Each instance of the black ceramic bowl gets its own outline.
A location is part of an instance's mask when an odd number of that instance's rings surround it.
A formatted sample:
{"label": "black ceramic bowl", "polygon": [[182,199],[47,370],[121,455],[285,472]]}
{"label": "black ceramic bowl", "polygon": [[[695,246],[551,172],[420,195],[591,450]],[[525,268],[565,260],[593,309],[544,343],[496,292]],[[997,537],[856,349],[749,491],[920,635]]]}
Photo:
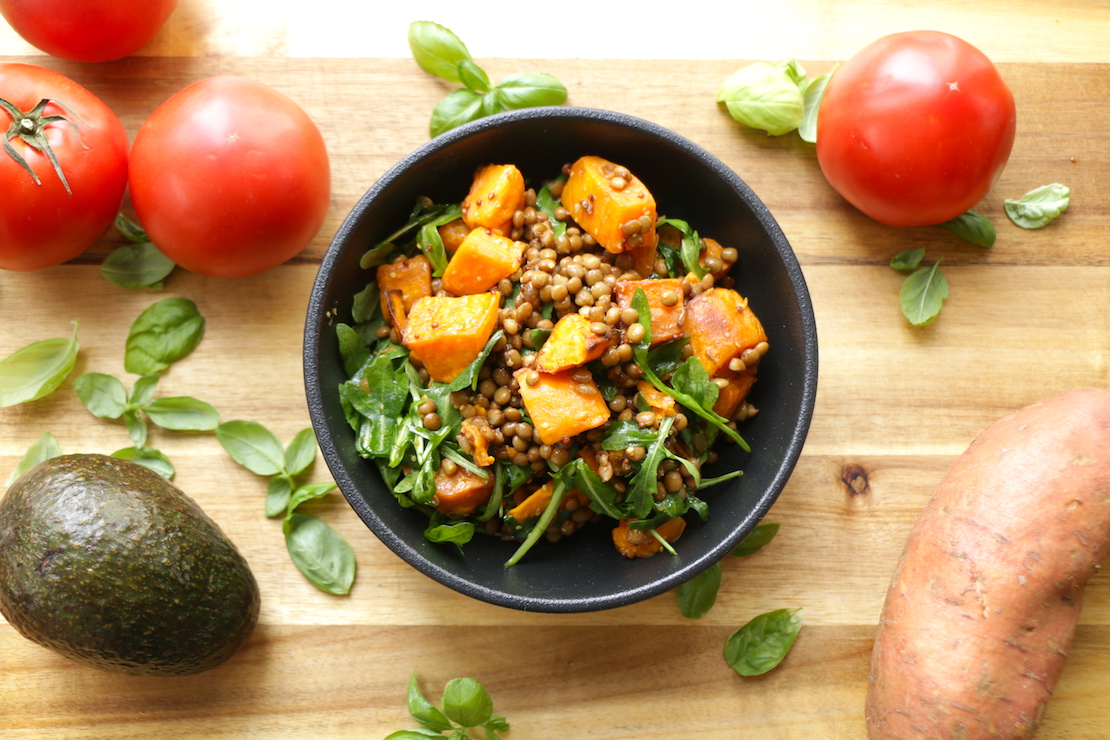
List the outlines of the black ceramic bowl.
{"label": "black ceramic bowl", "polygon": [[[765,205],[731,169],[692,142],[660,126],[622,114],[592,109],[553,107],[509,112],[464,125],[426,143],[384,174],[359,201],[339,229],[321,265],[307,312],[304,355],[306,387],[311,419],[325,459],[343,495],[372,532],[406,562],[437,581],[464,594],[504,607],[543,612],[584,612],[627,605],[676,587],[722,558],[760,521],[786,484],[801,451],[812,415],[817,381],[817,337],[809,293],[792,249]],[[626,560],[615,551],[608,525],[591,525],[555,545],[542,540],[514,567],[503,566],[518,545],[480,534],[461,551],[453,545],[431,544],[422,536],[428,519],[416,511],[402,509],[385,487],[373,463],[355,454],[354,435],[341,410],[338,387],[345,380],[334,325],[351,321],[351,299],[374,276],[357,265],[366,249],[405,222],[417,197],[425,194],[437,202],[459,202],[466,193],[475,167],[488,163],[514,163],[535,186],[557,174],[563,164],[586,154],[598,155],[626,166],[653,192],[661,214],[686,220],[703,235],[738,249],[741,258],[731,273],[765,327],[771,350],[760,363],[758,379],[750,397],[761,413],[742,424],[741,433],[752,447],[750,455],[730,444],[719,446],[720,460],[705,471],[711,477],[742,466],[744,475],[700,493],[710,506],[706,523],[691,513],[675,557],[664,552],[648,558]]]}

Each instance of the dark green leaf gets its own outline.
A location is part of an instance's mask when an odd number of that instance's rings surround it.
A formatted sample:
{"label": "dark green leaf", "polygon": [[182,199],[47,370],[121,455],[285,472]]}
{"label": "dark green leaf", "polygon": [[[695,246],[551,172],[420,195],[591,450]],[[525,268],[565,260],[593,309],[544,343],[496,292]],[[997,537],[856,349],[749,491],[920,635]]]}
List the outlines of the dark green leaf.
{"label": "dark green leaf", "polygon": [[905,272],[911,272],[918,268],[925,254],[925,248],[918,248],[914,249],[901,251],[891,258],[890,264],[893,269]]}
{"label": "dark green leaf", "polygon": [[1070,188],[1058,183],[1054,183],[1034,189],[1018,199],[1005,199],[1004,208],[1010,220],[1018,226],[1027,229],[1036,229],[1044,227],[1064,212],[1070,203]]}
{"label": "dark green leaf", "polygon": [[939,269],[940,258],[930,267],[921,267],[906,278],[900,292],[900,302],[902,313],[912,325],[921,326],[931,323],[939,313],[949,292],[947,281]]}
{"label": "dark green leaf", "polygon": [[424,537],[429,541],[435,543],[449,543],[461,546],[471,541],[475,532],[475,525],[468,521],[459,521],[431,525],[424,530]]}
{"label": "dark green leaf", "polygon": [[191,397],[183,396],[157,399],[145,405],[143,410],[154,424],[165,429],[183,431],[213,431],[219,426],[219,413],[212,405]]}
{"label": "dark green leaf", "polygon": [[115,219],[114,224],[118,231],[129,241],[133,243],[140,243],[149,242],[150,240],[144,229],[136,222],[119,212]]}
{"label": "dark green leaf", "polygon": [[257,475],[266,476],[273,476],[284,472],[285,454],[282,445],[273,433],[257,422],[238,420],[221,423],[215,430],[217,439],[223,447],[235,461]]}
{"label": "dark green leaf", "polygon": [[45,432],[29,447],[8,478],[6,485],[10,486],[24,474],[39,464],[49,459],[62,455],[62,451],[55,437],[49,432]]}
{"label": "dark green leaf", "polygon": [[357,325],[372,321],[377,316],[380,310],[380,289],[376,281],[370,281],[364,289],[355,295],[352,301],[352,319]]}
{"label": "dark green leaf", "polygon": [[410,26],[408,32],[408,43],[416,62],[424,71],[451,82],[460,82],[458,70],[459,62],[472,59],[468,49],[458,36],[445,27],[430,21],[415,21]]}
{"label": "dark green leaf", "polygon": [[793,644],[802,625],[799,609],[780,609],[757,616],[734,633],[728,640],[724,649],[724,656],[727,663],[743,676],[761,675],[775,668],[786,656]]}
{"label": "dark green leaf", "polygon": [[686,272],[695,274],[699,280],[707,273],[700,263],[700,256],[702,249],[701,241],[698,233],[684,220],[668,218],[658,220],[657,225],[670,225],[682,232],[682,239],[679,253]]}
{"label": "dark green leaf", "polygon": [[419,689],[415,670],[408,683],[407,694],[407,707],[411,716],[426,729],[438,733],[453,729],[452,725],[439,709],[426,699]]}
{"label": "dark green leaf", "polygon": [[294,563],[310,582],[325,592],[340,595],[348,594],[355,575],[356,565],[353,552],[349,544],[333,529],[319,518],[294,512],[286,518],[283,527],[287,549]]}
{"label": "dark green leaf", "polygon": [[171,461],[163,452],[154,448],[142,446],[122,449],[112,453],[112,457],[128,460],[145,467],[155,472],[168,480],[172,480],[175,474],[175,469]]}
{"label": "dark green leaf", "polygon": [[0,361],[0,408],[40,399],[56,390],[68,376],[75,366],[79,347],[76,324],[71,338],[57,338],[38,341],[22,347],[8,357]]}
{"label": "dark green leaf", "polygon": [[649,365],[655,374],[662,378],[672,375],[681,365],[687,359],[684,355],[684,349],[689,343],[688,336],[660,344],[650,349],[647,356]]}
{"label": "dark green leaf", "polygon": [[641,464],[641,468],[632,479],[627,494],[627,500],[631,508],[631,513],[634,518],[643,519],[649,515],[655,503],[654,498],[657,488],[657,472],[660,464],[666,455],[664,445],[676,417],[666,416],[660,424],[657,437],[648,448]]}
{"label": "dark green leaf", "polygon": [[778,523],[760,523],[731,551],[731,555],[738,557],[750,556],[767,544],[775,537],[779,530],[780,526]]}
{"label": "dark green leaf", "polygon": [[152,242],[147,241],[140,243],[126,244],[113,250],[104,260],[101,266],[101,275],[115,285],[129,289],[135,289],[147,287],[158,289],[162,288],[165,280],[177,265],[163,253]]}
{"label": "dark green leaf", "polygon": [[101,373],[88,373],[75,378],[73,386],[75,391],[79,398],[90,413],[97,418],[119,419],[128,408],[127,392],[122,382],[114,376]]}
{"label": "dark green leaf", "polygon": [[421,227],[417,240],[417,246],[424,254],[428,260],[431,268],[433,277],[441,277],[446,269],[448,258],[442,238],[434,221]]}
{"label": "dark green leaf", "polygon": [[339,350],[344,366],[344,371],[348,377],[354,377],[358,372],[369,360],[371,356],[370,350],[364,344],[358,332],[347,324],[339,323],[336,328]]}
{"label": "dark green leaf", "polygon": [[988,218],[973,210],[969,210],[954,219],[941,224],[958,236],[979,246],[986,248],[992,247],[996,239],[996,231],[994,226]]}
{"label": "dark green leaf", "polygon": [[678,587],[676,592],[677,604],[682,615],[689,619],[698,620],[711,609],[715,602],[722,578],[722,566],[718,561],[701,573]]}
{"label": "dark green leaf", "polygon": [[[555,213],[562,205],[551,195],[551,187],[552,183],[548,182],[543,185],[536,196],[536,209],[548,216],[549,222],[553,229],[553,234],[555,238],[565,235],[567,227],[566,223],[555,218]],[[561,176],[552,182],[565,182],[567,178],[566,176]]]}
{"label": "dark green leaf", "polygon": [[647,447],[656,441],[659,435],[652,427],[642,427],[633,419],[619,419],[613,422],[600,441],[603,449],[611,451],[622,450],[634,446],[640,446]]}
{"label": "dark green leaf", "polygon": [[395,245],[390,241],[385,241],[372,247],[366,251],[360,259],[359,266],[365,270],[370,270],[389,261],[396,249]]}
{"label": "dark green leaf", "polygon": [[442,700],[442,710],[446,717],[464,727],[477,727],[487,722],[492,716],[492,699],[482,685],[472,678],[456,678],[448,682],[444,690]]}
{"label": "dark green leaf", "polygon": [[145,310],[132,325],[125,347],[125,369],[129,372],[143,375],[160,372],[189,354],[196,348],[203,335],[205,322],[193,301],[185,298],[169,298],[157,302]]}

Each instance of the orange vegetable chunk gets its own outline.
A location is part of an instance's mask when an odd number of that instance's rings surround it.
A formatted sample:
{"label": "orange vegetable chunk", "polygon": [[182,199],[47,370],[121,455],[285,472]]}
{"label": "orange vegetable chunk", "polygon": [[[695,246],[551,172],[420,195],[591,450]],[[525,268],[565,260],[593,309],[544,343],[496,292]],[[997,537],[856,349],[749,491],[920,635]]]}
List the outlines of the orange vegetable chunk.
{"label": "orange vegetable chunk", "polygon": [[608,334],[598,334],[594,332],[590,320],[578,313],[570,313],[559,319],[554,326],[550,335],[535,357],[533,368],[546,373],[553,373],[579,366],[600,358],[606,349],[612,345],[614,339]]}
{"label": "orange vegetable chunk", "polygon": [[442,469],[437,471],[434,480],[436,490],[435,499],[435,508],[444,514],[462,517],[472,514],[489,500],[494,484],[494,477],[491,473],[485,478],[459,465],[452,474],[444,473]]}
{"label": "orange vegetable chunk", "polygon": [[443,225],[438,227],[438,231],[443,242],[445,249],[448,253],[452,253],[456,250],[472,229],[467,225],[462,218],[458,218]]}
{"label": "orange vegetable chunk", "polygon": [[468,296],[428,296],[417,301],[408,315],[408,323],[402,334],[402,344],[409,349],[413,357],[423,363],[432,379],[446,383],[452,381],[479,355],[492,334],[497,322],[501,296],[496,293],[482,293]]}
{"label": "orange vegetable chunk", "polygon": [[[610,411],[596,384],[591,378],[582,383],[573,378],[573,370],[556,373],[544,373],[528,368],[521,368],[514,373],[514,377],[518,382],[522,399],[534,427],[539,434],[542,443],[551,445],[602,425],[610,419]],[[530,379],[535,380],[534,384],[528,383]]]}
{"label": "orange vegetable chunk", "polygon": [[726,419],[732,419],[749,392],[755,381],[755,374],[747,372],[730,379],[725,387],[721,389],[713,409],[718,414]]}
{"label": "orange vegetable chunk", "polygon": [[[686,312],[683,301],[682,278],[665,278],[634,281],[622,280],[615,283],[614,290],[618,305],[622,308],[631,308],[633,296],[638,288],[643,289],[649,304],[651,316],[652,346],[683,337],[685,333]],[[667,301],[674,300],[673,305],[666,305],[665,296]]]}
{"label": "orange vegetable chunk", "polygon": [[698,357],[711,377],[727,366],[730,360],[767,339],[764,329],[755,314],[748,307],[748,302],[734,290],[714,287],[690,299],[686,305],[686,332],[689,337],[694,356]]}
{"label": "orange vegetable chunk", "polygon": [[521,242],[516,242],[492,230],[485,228],[476,228],[469,233],[452,256],[442,276],[442,286],[448,291],[457,295],[467,295],[484,292],[496,285],[500,280],[513,274],[522,264],[525,245]]}
{"label": "orange vegetable chunk", "polygon": [[[635,520],[621,520],[618,526],[612,530],[612,537],[615,545],[621,555],[630,559],[650,556],[661,551],[663,547],[661,543],[647,531],[634,531],[629,527],[629,523]],[[657,527],[656,531],[668,543],[673,542],[680,537],[686,526],[685,520],[681,518],[674,518],[668,520]]]}
{"label": "orange vegetable chunk", "polygon": [[636,384],[638,394],[648,403],[654,413],[659,416],[676,416],[677,412],[675,399],[670,395],[659,390],[646,381],[640,380]]}
{"label": "orange vegetable chunk", "polygon": [[657,217],[655,200],[643,183],[621,166],[597,156],[588,155],[580,158],[573,164],[561,194],[561,203],[578,224],[609,252],[616,254],[643,246],[654,247],[657,242],[655,224]]}
{"label": "orange vegetable chunk", "polygon": [[466,440],[470,447],[473,460],[479,467],[488,467],[496,461],[493,456],[489,454],[489,441],[482,432],[484,428],[489,429],[488,425],[483,425],[477,421],[478,417],[471,417],[463,420],[460,431],[460,436]]}
{"label": "orange vegetable chunk", "polygon": [[512,221],[515,211],[524,209],[525,201],[525,185],[523,176],[515,165],[503,165],[489,164],[479,169],[475,176],[469,193],[461,204],[463,219],[469,228],[485,228],[498,231],[504,235],[510,235],[512,228]]}
{"label": "orange vegetable chunk", "polygon": [[405,260],[381,265],[376,269],[376,277],[381,293],[381,306],[383,314],[388,318],[390,315],[387,294],[390,290],[401,291],[405,313],[411,310],[412,306],[418,299],[432,294],[430,263],[422,253]]}
{"label": "orange vegetable chunk", "polygon": [[[699,263],[703,269],[708,270],[715,280],[718,280],[726,275],[731,267],[731,264],[724,261],[721,256],[724,250],[721,244],[712,238],[702,238],[702,250],[699,256]],[[708,258],[715,258],[721,264],[720,269],[716,270],[710,270],[707,263]]]}

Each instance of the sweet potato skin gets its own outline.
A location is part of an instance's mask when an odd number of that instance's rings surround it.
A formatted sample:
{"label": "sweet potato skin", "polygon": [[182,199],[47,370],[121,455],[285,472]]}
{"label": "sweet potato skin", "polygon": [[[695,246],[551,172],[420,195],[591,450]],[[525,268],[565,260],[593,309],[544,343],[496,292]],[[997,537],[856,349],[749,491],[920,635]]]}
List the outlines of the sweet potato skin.
{"label": "sweet potato skin", "polygon": [[905,738],[1031,738],[1036,731],[1070,649],[1085,586],[1110,545],[1110,390],[1079,389],[1056,395],[1006,417],[984,431],[956,461],[915,523],[888,590],[874,645],[866,706],[867,727],[871,740]]}

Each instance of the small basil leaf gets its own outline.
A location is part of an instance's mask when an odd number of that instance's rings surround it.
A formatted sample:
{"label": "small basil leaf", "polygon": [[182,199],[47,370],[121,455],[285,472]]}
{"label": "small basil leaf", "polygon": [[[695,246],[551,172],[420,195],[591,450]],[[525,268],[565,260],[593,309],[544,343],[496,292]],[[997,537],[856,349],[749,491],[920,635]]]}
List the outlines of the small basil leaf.
{"label": "small basil leaf", "polygon": [[485,71],[470,59],[462,59],[457,66],[458,81],[469,89],[483,94],[487,92],[492,88],[492,84],[488,76]]}
{"label": "small basil leaf", "polygon": [[408,32],[408,43],[416,62],[424,71],[451,82],[460,82],[459,71],[459,63],[465,60],[473,61],[467,48],[457,35],[445,27],[430,21],[415,21],[410,26]]}
{"label": "small basil leaf", "polygon": [[139,243],[126,244],[112,251],[104,260],[101,266],[101,275],[115,285],[129,289],[148,287],[156,289],[162,288],[165,280],[177,265],[149,241]]}
{"label": "small basil leaf", "polygon": [[352,319],[357,325],[373,320],[380,309],[380,289],[376,281],[370,281],[364,289],[355,295],[352,301]]}
{"label": "small basil leaf", "polygon": [[165,429],[181,431],[213,431],[219,426],[219,414],[212,405],[191,397],[183,396],[157,399],[145,405],[143,410],[154,424]]}
{"label": "small basil leaf", "polygon": [[129,372],[143,375],[160,372],[192,352],[203,335],[205,322],[193,301],[185,298],[169,298],[157,302],[146,309],[132,325],[125,347],[125,369]]}
{"label": "small basil leaf", "polygon": [[812,79],[805,84],[803,95],[803,104],[804,108],[802,121],[798,128],[799,135],[804,141],[815,144],[817,139],[818,114],[821,102],[828,84],[836,70],[836,66],[830,72]]}
{"label": "small basil leaf", "polygon": [[133,243],[140,243],[149,242],[150,240],[144,229],[137,223],[120,212],[116,217],[114,224],[118,231],[129,241]]}
{"label": "small basil leaf", "polygon": [[552,75],[545,73],[523,73],[508,76],[496,88],[500,101],[506,109],[517,109],[531,107],[563,105],[567,98],[567,88]]}
{"label": "small basil leaf", "polygon": [[1019,199],[1005,199],[1004,208],[1010,220],[1018,226],[1027,229],[1037,229],[1045,226],[1064,212],[1070,203],[1070,188],[1058,183],[1053,183],[1032,190]]}
{"label": "small basil leaf", "polygon": [[895,255],[890,262],[890,266],[896,270],[906,272],[911,272],[919,267],[926,251],[924,247],[910,250],[904,250]]}
{"label": "small basil leaf", "polygon": [[384,740],[425,740],[428,738],[438,738],[442,740],[444,737],[441,732],[425,729],[414,729],[410,730],[404,730],[396,731],[388,735]]}
{"label": "small basil leaf", "polygon": [[160,379],[159,374],[149,374],[141,377],[133,384],[128,397],[128,404],[133,407],[140,407],[148,403],[151,399]]}
{"label": "small basil leaf", "polygon": [[448,543],[461,546],[471,541],[475,532],[475,525],[468,521],[462,521],[438,524],[428,527],[424,532],[424,536],[428,541],[439,544]]}
{"label": "small basil leaf", "polygon": [[772,670],[783,660],[795,641],[802,624],[798,609],[780,609],[757,616],[739,629],[729,638],[724,649],[724,656],[727,663],[743,676],[757,676]]}
{"label": "small basil leaf", "polygon": [[337,488],[336,483],[329,481],[311,483],[299,487],[294,490],[291,495],[286,508],[287,515],[291,514],[299,506],[308,501],[317,499],[325,496]]}
{"label": "small basil leaf", "polygon": [[305,471],[315,460],[317,449],[316,439],[313,429],[309,427],[300,431],[289,444],[285,451],[285,467],[288,475],[295,476]]}
{"label": "small basil leaf", "polygon": [[481,684],[471,678],[456,678],[448,682],[444,690],[442,700],[442,710],[446,717],[464,727],[475,727],[485,724],[492,716],[493,706],[491,697]]}
{"label": "small basil leaf", "polygon": [[730,115],[737,121],[747,126],[763,130],[774,136],[785,134],[798,128],[804,117],[804,96],[787,66],[758,62],[741,69],[728,78],[719,89],[716,101],[725,103]]}
{"label": "small basil leaf", "polygon": [[313,584],[325,592],[340,595],[348,594],[355,575],[356,565],[353,552],[349,544],[329,525],[316,517],[294,512],[286,518],[283,527],[287,549],[295,565]]}
{"label": "small basil leaf", "polygon": [[264,514],[268,517],[274,517],[286,514],[293,490],[293,483],[290,478],[279,475],[270,480],[267,487],[267,493],[264,506]]}
{"label": "small basil leaf", "polygon": [[912,325],[921,326],[931,323],[939,313],[949,292],[947,281],[939,269],[941,257],[930,267],[921,267],[906,278],[900,291],[900,302],[902,313]]}
{"label": "small basil leaf", "polygon": [[690,580],[680,585],[677,589],[676,596],[679,609],[684,617],[695,620],[699,619],[711,609],[715,602],[722,578],[722,565],[718,562]]}
{"label": "small basil leaf", "polygon": [[259,423],[250,421],[235,420],[221,423],[215,430],[217,439],[233,460],[257,475],[272,476],[284,472],[285,454],[283,447],[275,435]]}
{"label": "small basil leaf", "polygon": [[481,117],[484,103],[482,95],[465,88],[461,88],[450,93],[439,101],[433,110],[429,126],[429,132],[432,138],[456,127]]}
{"label": "small basil leaf", "polygon": [[415,670],[410,679],[407,689],[407,707],[410,714],[416,721],[429,731],[433,731],[438,737],[441,732],[453,729],[451,722],[443,715],[441,711],[425,698],[419,690]]}
{"label": "small basil leaf", "polygon": [[141,448],[145,446],[148,434],[148,427],[145,419],[137,409],[129,409],[124,412],[123,417],[124,422],[130,437],[135,447]]}
{"label": "small basil leaf", "polygon": [[122,449],[112,453],[111,457],[127,460],[143,466],[157,473],[168,480],[172,480],[175,474],[175,468],[169,458],[162,452],[154,448],[142,446]]}
{"label": "small basil leaf", "polygon": [[780,527],[779,523],[760,523],[731,551],[731,555],[738,557],[744,557],[752,555],[772,540],[778,532]]}
{"label": "small basil leaf", "polygon": [[948,229],[958,236],[979,246],[986,248],[992,247],[996,239],[996,231],[994,226],[988,218],[973,210],[968,211],[941,225]]}
{"label": "small basil leaf", "polygon": [[127,392],[122,382],[116,377],[101,373],[88,373],[75,378],[73,386],[75,391],[79,398],[90,413],[97,418],[119,419],[128,408]]}
{"label": "small basil leaf", "polygon": [[0,361],[0,408],[40,399],[56,390],[75,367],[79,347],[76,324],[71,338],[57,338],[38,341],[22,347],[8,357]]}
{"label": "small basil leaf", "polygon": [[10,486],[24,474],[46,460],[62,455],[62,451],[55,437],[49,432],[45,432],[30,446],[12,472],[5,485]]}

